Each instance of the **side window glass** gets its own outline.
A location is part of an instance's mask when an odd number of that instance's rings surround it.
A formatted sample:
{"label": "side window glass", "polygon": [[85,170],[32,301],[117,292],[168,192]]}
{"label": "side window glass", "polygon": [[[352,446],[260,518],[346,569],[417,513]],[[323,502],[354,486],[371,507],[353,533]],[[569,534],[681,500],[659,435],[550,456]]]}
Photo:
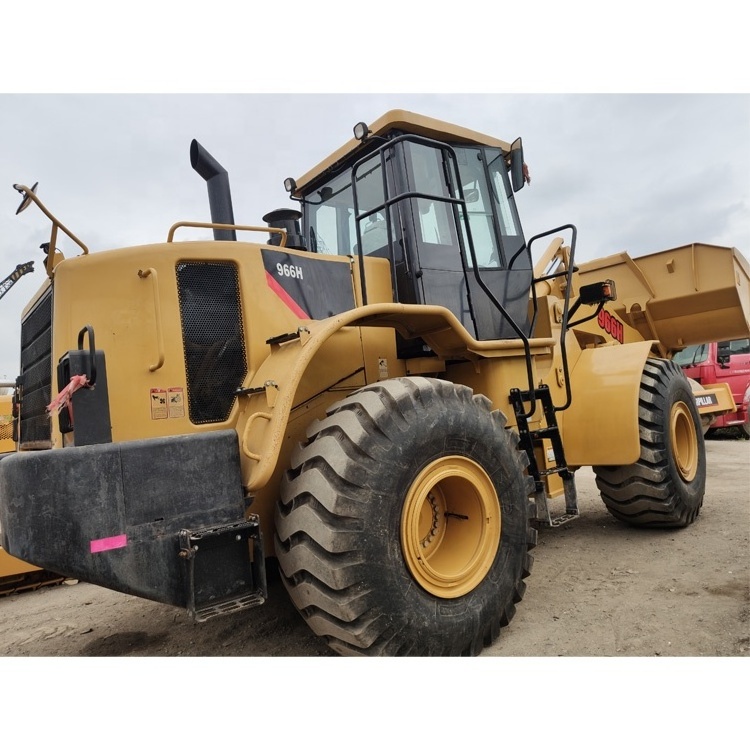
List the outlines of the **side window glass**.
{"label": "side window glass", "polygon": [[313,234],[316,249],[318,253],[327,254],[336,254],[339,252],[338,248],[337,225],[337,209],[331,205],[323,205],[318,208],[315,214],[315,218]]}
{"label": "side window glass", "polygon": [[[440,150],[420,144],[410,143],[408,149],[410,159],[412,191],[448,198],[449,194],[443,169],[442,153]],[[454,246],[456,242],[452,231],[452,208],[449,203],[421,198],[415,199],[420,237],[422,243]]]}
{"label": "side window glass", "polygon": [[364,254],[367,255],[375,253],[388,245],[388,232],[384,212],[378,212],[368,217],[364,221],[361,226],[362,248]]}
{"label": "side window glass", "polygon": [[380,155],[376,154],[366,162],[359,166],[356,171],[356,185],[359,213],[364,213],[384,203],[383,180]]}
{"label": "side window glass", "polygon": [[742,339],[729,342],[730,355],[742,354],[746,354],[750,353],[750,339]]}
{"label": "side window glass", "polygon": [[486,149],[489,172],[491,176],[493,197],[495,201],[502,239],[503,250],[505,257],[505,263],[517,270],[526,269],[531,270],[531,260],[528,250],[524,251],[525,243],[513,196],[513,192],[507,172],[505,159],[499,149]]}
{"label": "side window glass", "polygon": [[[496,238],[492,212],[492,200],[479,150],[471,148],[455,148],[462,189],[466,205],[468,220],[478,265],[481,268],[495,268],[500,266],[500,261]],[[467,261],[471,267],[472,261],[468,248],[468,239],[464,222],[463,212],[459,212],[465,244],[467,248]]]}
{"label": "side window glass", "polygon": [[502,232],[504,236],[512,237],[516,237],[521,233],[511,207],[508,191],[510,187],[506,183],[500,170],[505,168],[500,157],[499,157],[492,162],[495,168],[491,170],[494,186],[494,192],[497,203]]}

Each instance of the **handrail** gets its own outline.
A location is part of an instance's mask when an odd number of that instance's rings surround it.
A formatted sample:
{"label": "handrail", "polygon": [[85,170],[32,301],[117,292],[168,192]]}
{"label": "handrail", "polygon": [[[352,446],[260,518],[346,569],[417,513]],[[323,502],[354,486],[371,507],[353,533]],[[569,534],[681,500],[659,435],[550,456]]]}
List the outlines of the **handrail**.
{"label": "handrail", "polygon": [[174,235],[177,229],[183,227],[214,229],[221,229],[262,232],[281,235],[281,240],[280,247],[286,247],[287,233],[284,229],[265,226],[263,227],[246,225],[224,224],[209,222],[196,222],[182,221],[174,224],[169,231],[167,241],[169,243],[173,242]]}
{"label": "handrail", "polygon": [[158,356],[157,363],[149,367],[149,372],[154,372],[162,367],[165,361],[165,356],[160,301],[158,286],[158,277],[157,272],[152,266],[144,271],[139,269],[138,274],[139,277],[144,279],[150,276],[153,278],[153,295],[155,315],[155,322],[157,334],[157,352]]}
{"label": "handrail", "polygon": [[[561,326],[560,347],[563,370],[563,376],[566,395],[565,403],[561,406],[552,405],[554,412],[563,411],[569,408],[572,402],[572,394],[567,354],[566,337],[569,327],[570,300],[573,274],[578,270],[574,265],[577,234],[577,228],[571,224],[565,224],[534,236],[526,243],[529,251],[533,242],[540,238],[545,237],[563,230],[571,230],[572,236],[570,246],[570,252],[565,273],[566,281]],[[539,279],[532,279],[532,294],[536,294],[536,282],[548,277],[543,277]]]}

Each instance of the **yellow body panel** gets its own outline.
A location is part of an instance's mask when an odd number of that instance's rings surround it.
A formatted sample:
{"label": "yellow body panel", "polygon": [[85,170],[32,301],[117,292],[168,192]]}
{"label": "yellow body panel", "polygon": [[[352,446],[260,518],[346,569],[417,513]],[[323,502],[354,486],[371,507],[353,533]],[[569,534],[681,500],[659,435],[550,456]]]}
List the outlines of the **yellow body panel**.
{"label": "yellow body panel", "polygon": [[570,408],[558,415],[564,439],[566,459],[571,466],[596,465],[625,465],[634,463],[639,456],[638,397],[643,366],[652,349],[651,341],[621,346],[616,345],[584,350],[571,371],[571,385],[574,397]]}
{"label": "yellow body panel", "polygon": [[17,576],[23,576],[29,573],[35,572],[41,569],[12,556],[0,548],[0,590],[2,587],[3,579],[8,579]]}
{"label": "yellow body panel", "polygon": [[[696,403],[699,415],[722,413],[732,413],[738,411],[730,385],[725,382],[712,384],[703,386],[692,381],[693,392],[696,396]],[[718,403],[716,404],[711,404],[713,396]]]}

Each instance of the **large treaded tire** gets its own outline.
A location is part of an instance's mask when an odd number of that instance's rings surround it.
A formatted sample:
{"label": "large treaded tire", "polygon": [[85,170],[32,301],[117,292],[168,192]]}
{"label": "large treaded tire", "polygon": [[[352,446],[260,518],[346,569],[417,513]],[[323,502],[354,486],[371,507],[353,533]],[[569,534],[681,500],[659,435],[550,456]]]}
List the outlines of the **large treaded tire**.
{"label": "large treaded tire", "polygon": [[645,365],[639,392],[639,410],[640,456],[636,464],[624,466],[593,466],[597,484],[606,507],[614,517],[631,525],[668,528],[689,526],[697,517],[702,505],[705,488],[706,466],[704,439],[691,387],[679,366],[668,360],[648,359]]}
{"label": "large treaded tire", "polygon": [[[365,387],[330,408],[325,419],[314,422],[307,431],[308,441],[296,450],[283,484],[277,509],[275,543],[282,578],[294,604],[315,633],[326,639],[332,649],[341,654],[392,655],[475,655],[497,638],[501,627],[509,623],[526,588],[523,579],[530,574],[536,532],[530,525],[534,507],[528,499],[534,485],[524,471],[529,459],[518,448],[518,436],[506,429],[503,414],[490,410],[490,402],[467,387],[440,380],[418,377],[393,379]],[[487,555],[487,571],[480,569],[473,579],[456,575],[470,590],[435,594],[419,577],[419,550],[433,542],[422,540],[415,554],[408,541],[409,510],[419,509],[420,487],[433,469],[451,471],[453,466],[466,467],[472,480],[491,482],[479,503],[500,520],[494,545]],[[451,494],[479,496],[472,486],[450,476],[447,482],[433,484]],[[468,515],[482,516],[467,509],[465,515],[446,512],[444,525],[468,523]],[[427,490],[429,519],[436,500]],[[432,524],[443,523],[436,513]]]}

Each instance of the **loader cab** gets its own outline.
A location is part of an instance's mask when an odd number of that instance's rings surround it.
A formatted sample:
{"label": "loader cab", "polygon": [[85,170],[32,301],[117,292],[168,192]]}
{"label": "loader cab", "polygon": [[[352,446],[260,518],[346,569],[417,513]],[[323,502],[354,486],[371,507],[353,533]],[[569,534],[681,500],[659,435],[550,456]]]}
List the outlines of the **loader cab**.
{"label": "loader cab", "polygon": [[360,147],[336,163],[300,193],[303,216],[303,233],[310,252],[387,258],[391,263],[394,300],[402,303],[447,306],[478,341],[530,335],[529,294],[532,282],[532,264],[517,213],[509,171],[509,152],[499,147],[475,143],[447,142],[415,132],[396,128],[363,141]]}

